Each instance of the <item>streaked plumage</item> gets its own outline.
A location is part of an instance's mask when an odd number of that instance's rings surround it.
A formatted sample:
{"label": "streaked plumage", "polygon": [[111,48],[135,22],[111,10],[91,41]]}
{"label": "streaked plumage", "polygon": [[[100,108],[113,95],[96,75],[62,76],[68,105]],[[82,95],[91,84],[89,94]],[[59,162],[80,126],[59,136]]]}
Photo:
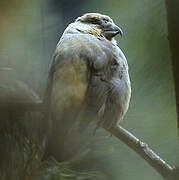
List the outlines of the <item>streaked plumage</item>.
{"label": "streaked plumage", "polygon": [[[60,141],[65,138],[66,135],[76,121],[79,121],[79,129],[84,131],[89,122],[96,121],[98,128],[104,125],[109,127],[114,126],[122,119],[128,109],[131,93],[130,81],[128,73],[128,65],[125,57],[114,39],[114,36],[122,33],[121,29],[114,24],[111,18],[107,16],[95,13],[88,13],[76,19],[74,23],[72,23],[67,27],[58,43],[53,57],[53,61],[51,69],[54,73],[54,79],[51,97],[52,136]],[[51,142],[51,146],[54,150],[58,144],[55,140]],[[62,151],[62,146],[59,147]]]}

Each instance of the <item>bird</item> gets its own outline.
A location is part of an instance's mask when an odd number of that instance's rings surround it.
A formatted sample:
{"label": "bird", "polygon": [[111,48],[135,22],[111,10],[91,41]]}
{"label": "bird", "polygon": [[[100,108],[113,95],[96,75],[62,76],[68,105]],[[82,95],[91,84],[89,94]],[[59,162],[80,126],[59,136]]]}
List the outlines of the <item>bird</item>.
{"label": "bird", "polygon": [[[50,82],[48,85],[52,87],[47,87],[48,97],[48,102],[50,110],[51,128],[51,135],[49,146],[52,151],[56,151],[56,155],[60,151],[65,151],[64,146],[65,138],[76,122],[78,124],[79,132],[83,133],[91,122],[96,122],[96,129],[102,127],[110,128],[117,125],[122,120],[128,109],[131,95],[131,85],[128,70],[128,64],[125,56],[119,47],[114,37],[119,34],[122,36],[123,32],[113,21],[109,16],[98,13],[86,13],[74,20],[64,31],[57,45],[53,55],[48,78]],[[59,141],[61,145],[57,146]]]}

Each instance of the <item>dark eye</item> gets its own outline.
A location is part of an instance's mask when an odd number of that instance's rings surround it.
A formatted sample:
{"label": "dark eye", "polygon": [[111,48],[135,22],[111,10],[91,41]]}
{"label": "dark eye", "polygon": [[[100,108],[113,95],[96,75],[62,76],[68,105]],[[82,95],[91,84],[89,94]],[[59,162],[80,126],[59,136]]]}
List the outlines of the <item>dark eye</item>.
{"label": "dark eye", "polygon": [[118,66],[120,64],[114,59],[112,62],[112,66]]}
{"label": "dark eye", "polygon": [[110,21],[107,19],[103,19],[104,23],[108,23]]}

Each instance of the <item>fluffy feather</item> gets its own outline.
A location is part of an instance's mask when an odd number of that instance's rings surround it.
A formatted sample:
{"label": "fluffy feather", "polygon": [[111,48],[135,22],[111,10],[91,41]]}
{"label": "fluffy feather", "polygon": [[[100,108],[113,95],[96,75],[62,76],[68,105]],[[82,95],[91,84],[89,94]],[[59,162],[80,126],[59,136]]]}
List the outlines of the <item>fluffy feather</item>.
{"label": "fluffy feather", "polygon": [[[67,27],[58,43],[54,54],[52,67],[54,72],[53,80],[54,80],[51,98],[52,133],[49,146],[55,155],[56,157],[59,152],[63,150],[65,141],[69,131],[78,121],[79,123],[79,127],[81,131],[84,131],[90,122],[95,121],[98,127],[107,126],[110,128],[112,126],[116,126],[119,121],[122,120],[128,108],[131,94],[131,89],[127,62],[125,56],[117,45],[113,37],[122,31],[113,23],[112,19],[107,16],[96,13],[88,13],[76,19],[74,23],[72,23]],[[58,144],[54,137],[58,137]]]}

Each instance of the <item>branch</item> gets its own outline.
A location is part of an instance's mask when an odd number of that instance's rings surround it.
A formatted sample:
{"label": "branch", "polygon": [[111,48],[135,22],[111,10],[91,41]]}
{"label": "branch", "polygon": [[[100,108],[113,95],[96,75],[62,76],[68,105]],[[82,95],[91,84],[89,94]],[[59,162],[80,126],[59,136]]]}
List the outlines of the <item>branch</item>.
{"label": "branch", "polygon": [[125,129],[120,126],[115,126],[117,127],[113,127],[110,129],[106,127],[103,128],[119,139],[124,143],[127,145],[138,154],[145,160],[166,180],[178,180],[179,174],[179,170],[175,167],[170,165],[166,162],[154,152],[149,147],[147,144],[141,141],[132,134]]}

